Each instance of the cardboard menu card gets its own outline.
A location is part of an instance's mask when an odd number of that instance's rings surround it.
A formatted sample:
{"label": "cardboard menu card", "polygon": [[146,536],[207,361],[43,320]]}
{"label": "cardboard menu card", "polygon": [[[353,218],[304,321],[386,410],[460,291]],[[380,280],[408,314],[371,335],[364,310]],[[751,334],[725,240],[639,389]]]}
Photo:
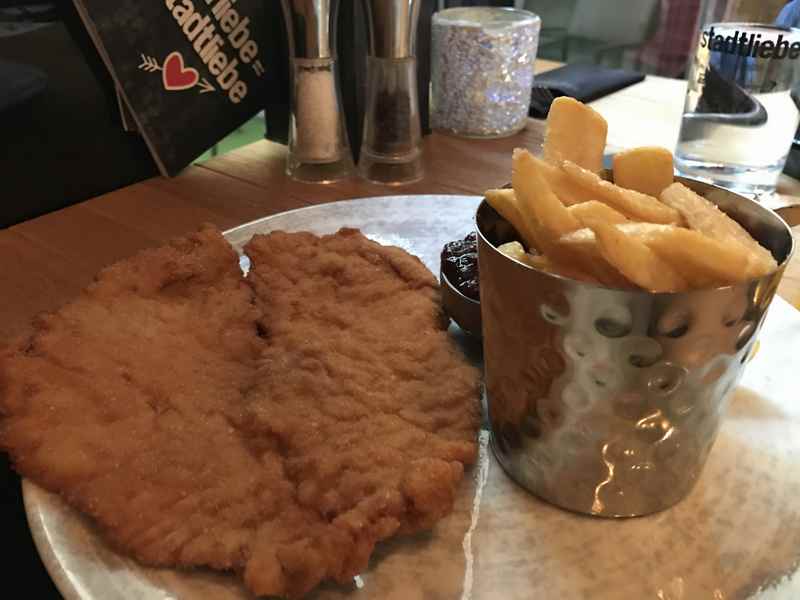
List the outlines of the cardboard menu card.
{"label": "cardboard menu card", "polygon": [[129,122],[125,129],[137,130],[144,138],[162,174],[174,176],[195,158],[262,109],[265,104],[265,77],[267,66],[263,0],[157,0],[145,2],[130,0],[74,0],[78,12],[117,86],[122,101],[120,108]]}

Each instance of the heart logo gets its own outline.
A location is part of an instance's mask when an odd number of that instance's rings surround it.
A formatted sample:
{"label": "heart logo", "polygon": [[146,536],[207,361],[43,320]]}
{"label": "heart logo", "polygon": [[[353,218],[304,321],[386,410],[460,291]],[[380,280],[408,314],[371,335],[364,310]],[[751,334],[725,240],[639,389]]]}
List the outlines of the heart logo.
{"label": "heart logo", "polygon": [[197,84],[199,77],[198,71],[190,67],[185,67],[182,55],[178,51],[174,51],[167,56],[164,62],[162,70],[163,76],[163,82],[165,89],[171,91],[189,89]]}

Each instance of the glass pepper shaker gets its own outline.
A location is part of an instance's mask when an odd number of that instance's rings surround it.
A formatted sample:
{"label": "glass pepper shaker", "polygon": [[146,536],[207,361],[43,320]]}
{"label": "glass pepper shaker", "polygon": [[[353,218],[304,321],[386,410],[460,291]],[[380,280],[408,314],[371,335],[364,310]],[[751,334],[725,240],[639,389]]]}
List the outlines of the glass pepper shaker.
{"label": "glass pepper shaker", "polygon": [[338,67],[335,52],[335,34],[339,0],[282,0],[289,40],[291,68],[291,110],[289,136],[289,152],[286,169],[287,175],[298,181],[314,183],[327,183],[340,180],[351,175],[354,167],[345,124],[338,78]]}
{"label": "glass pepper shaker", "polygon": [[368,20],[369,52],[367,59],[367,92],[363,139],[360,152],[359,171],[362,177],[372,182],[393,185],[415,182],[423,177],[422,144],[417,84],[417,64],[415,54],[415,43],[421,0],[364,0]]}

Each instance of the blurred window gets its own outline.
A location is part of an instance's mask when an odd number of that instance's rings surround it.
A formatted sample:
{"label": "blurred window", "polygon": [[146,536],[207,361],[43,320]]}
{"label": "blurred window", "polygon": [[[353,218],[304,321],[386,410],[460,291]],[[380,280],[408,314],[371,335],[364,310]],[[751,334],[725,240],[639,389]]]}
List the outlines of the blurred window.
{"label": "blurred window", "polygon": [[619,68],[635,69],[646,73],[672,77],[683,77],[698,29],[702,0],[543,0],[519,0],[516,5],[542,16],[542,30],[539,57],[564,62],[598,64]]}

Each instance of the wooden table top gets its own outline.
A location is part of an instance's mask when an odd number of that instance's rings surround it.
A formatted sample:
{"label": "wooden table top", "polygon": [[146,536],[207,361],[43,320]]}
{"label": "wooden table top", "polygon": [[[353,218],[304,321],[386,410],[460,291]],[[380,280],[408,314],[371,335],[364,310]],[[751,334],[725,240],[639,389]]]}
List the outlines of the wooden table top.
{"label": "wooden table top", "polygon": [[[526,129],[513,137],[495,140],[471,140],[433,134],[424,139],[426,174],[422,182],[400,187],[381,186],[354,179],[330,185],[303,184],[291,181],[283,174],[287,147],[263,140],[189,168],[173,179],[157,177],[0,231],[0,288],[5,293],[0,308],[0,335],[4,338],[24,331],[34,314],[55,308],[76,295],[100,268],[142,249],[194,229],[208,221],[223,229],[276,213],[313,204],[358,197],[398,194],[476,194],[509,181],[512,149],[521,146],[537,151],[542,144],[543,121],[530,120]],[[609,120],[609,144],[614,149],[644,143],[667,145],[677,128],[683,96],[681,82],[654,77],[593,103]],[[794,304],[800,303],[800,261],[795,258],[779,292]],[[542,60],[537,66],[543,71],[556,65]],[[800,224],[800,214],[789,212],[794,225]]]}

